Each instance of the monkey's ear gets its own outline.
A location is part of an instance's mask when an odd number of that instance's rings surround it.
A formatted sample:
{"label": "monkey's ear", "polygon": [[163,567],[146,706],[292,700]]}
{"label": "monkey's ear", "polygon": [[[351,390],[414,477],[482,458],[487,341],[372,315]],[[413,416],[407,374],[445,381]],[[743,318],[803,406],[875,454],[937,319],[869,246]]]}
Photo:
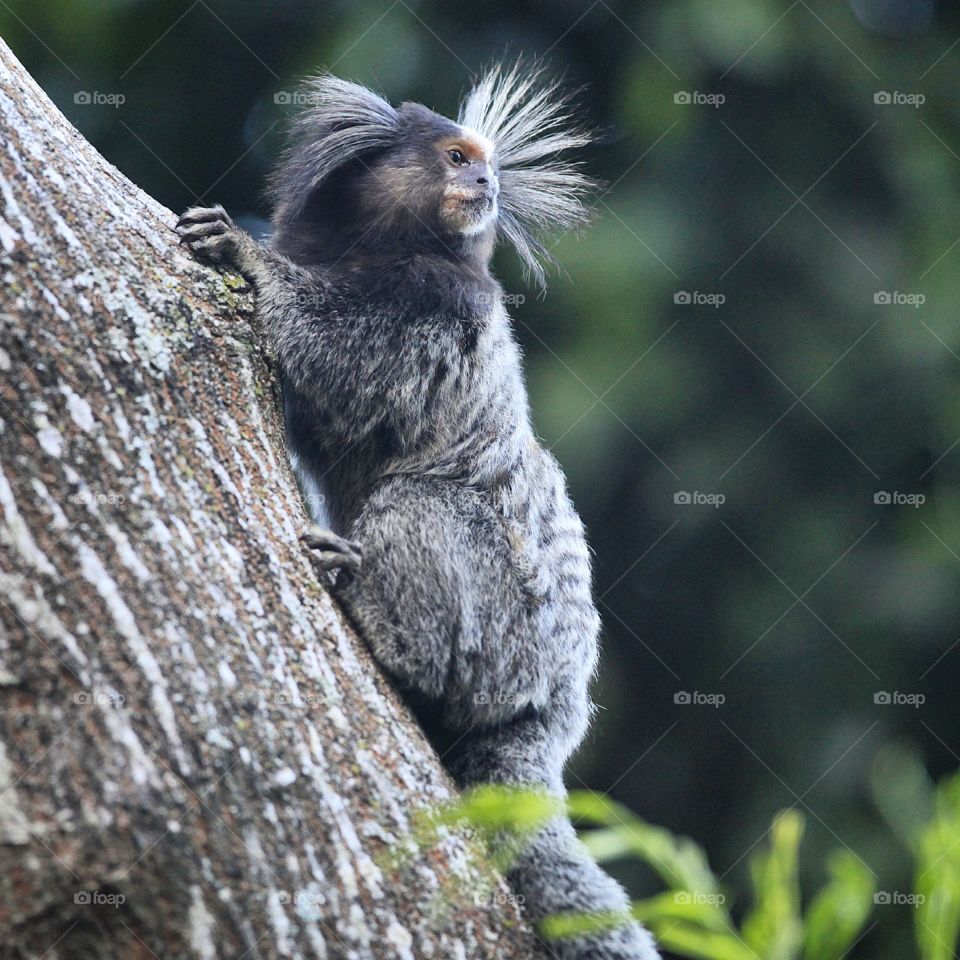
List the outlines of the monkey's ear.
{"label": "monkey's ear", "polygon": [[506,240],[515,246],[528,272],[542,285],[544,281],[543,261],[554,261],[538,235],[552,228],[573,228],[590,218],[584,199],[595,189],[595,182],[581,171],[579,165],[563,156],[566,151],[587,145],[591,140],[589,133],[576,123],[569,99],[557,82],[546,79],[544,67],[536,63],[526,64],[519,60],[508,69],[495,64],[477,82],[464,101],[458,116],[459,124],[477,130],[494,144],[500,183],[498,228]]}
{"label": "monkey's ear", "polygon": [[349,161],[368,153],[390,146],[396,139],[401,125],[398,112],[382,97],[365,87],[324,73],[308,80],[300,89],[297,97],[304,106],[291,125],[288,148],[271,180],[270,193],[277,205],[277,214],[285,218],[295,218],[301,214],[313,193],[331,173]]}

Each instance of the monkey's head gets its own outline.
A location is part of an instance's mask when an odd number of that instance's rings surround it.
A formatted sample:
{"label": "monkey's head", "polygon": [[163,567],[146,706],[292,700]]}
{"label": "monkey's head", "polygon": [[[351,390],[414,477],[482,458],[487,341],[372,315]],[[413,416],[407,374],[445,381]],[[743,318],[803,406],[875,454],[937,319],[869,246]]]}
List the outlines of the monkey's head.
{"label": "monkey's head", "polygon": [[389,146],[356,158],[353,174],[364,219],[375,220],[381,229],[399,230],[408,238],[423,234],[443,242],[444,238],[475,236],[494,227],[498,212],[499,180],[494,144],[479,132],[453,122],[419,104],[405,102],[397,111],[398,128]]}
{"label": "monkey's head", "polygon": [[364,87],[325,74],[308,82],[300,96],[306,105],[293,127],[290,147],[273,178],[275,243],[282,251],[303,262],[328,260],[352,249],[446,250],[455,255],[476,253],[487,258],[498,236],[513,244],[530,272],[542,283],[542,260],[552,259],[537,234],[552,227],[570,228],[587,219],[582,197],[593,185],[575,164],[562,158],[564,152],[588,143],[587,134],[572,128],[566,102],[555,84],[543,83],[540,69],[530,67],[522,76],[519,64],[510,70],[492,69],[473,87],[454,122],[417,103],[404,103],[398,108]]}

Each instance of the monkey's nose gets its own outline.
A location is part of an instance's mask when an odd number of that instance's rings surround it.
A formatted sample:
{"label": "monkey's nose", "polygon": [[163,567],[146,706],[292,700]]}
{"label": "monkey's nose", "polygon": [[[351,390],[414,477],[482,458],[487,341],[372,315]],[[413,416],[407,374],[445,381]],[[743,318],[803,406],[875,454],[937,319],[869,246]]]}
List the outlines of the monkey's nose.
{"label": "monkey's nose", "polygon": [[487,177],[481,177],[477,179],[477,183],[480,184],[484,185],[488,183],[489,182]]}

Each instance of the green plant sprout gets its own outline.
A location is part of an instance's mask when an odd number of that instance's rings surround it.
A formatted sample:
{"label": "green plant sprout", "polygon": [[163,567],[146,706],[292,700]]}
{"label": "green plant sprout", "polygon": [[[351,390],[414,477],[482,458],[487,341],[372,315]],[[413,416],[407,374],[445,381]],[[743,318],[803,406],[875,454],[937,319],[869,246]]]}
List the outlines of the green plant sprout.
{"label": "green plant sprout", "polygon": [[873,788],[877,804],[891,828],[912,853],[914,869],[912,904],[915,908],[914,932],[921,960],[953,960],[960,934],[960,773],[953,774],[934,787],[917,756],[910,750],[895,745],[882,750],[874,767]]}
{"label": "green plant sprout", "polygon": [[[833,850],[826,862],[827,881],[804,905],[798,877],[799,850],[804,828],[803,815],[791,808],[774,816],[767,844],[749,859],[751,901],[738,926],[728,908],[728,896],[696,843],[643,821],[622,805],[591,791],[573,791],[566,800],[566,814],[581,827],[581,838],[600,863],[633,858],[646,864],[664,885],[664,892],[632,903],[631,914],[650,928],[664,951],[693,960],[844,960],[864,931],[875,903],[890,903],[890,894],[878,893],[873,873],[852,850]],[[919,960],[953,960],[960,932],[960,772],[934,786],[914,753],[894,747],[881,751],[873,771],[873,790],[877,805],[896,837],[905,844],[913,857],[914,891],[897,897],[915,907],[915,933]],[[536,789],[486,786],[468,792],[456,801],[423,814],[417,822],[412,850],[434,844],[442,832],[464,828],[472,839],[487,845],[494,836],[501,852],[491,866],[502,873],[510,868],[510,859],[539,827],[564,810],[560,800]],[[623,923],[623,915],[565,913],[545,919],[538,930],[545,939],[566,939]]]}

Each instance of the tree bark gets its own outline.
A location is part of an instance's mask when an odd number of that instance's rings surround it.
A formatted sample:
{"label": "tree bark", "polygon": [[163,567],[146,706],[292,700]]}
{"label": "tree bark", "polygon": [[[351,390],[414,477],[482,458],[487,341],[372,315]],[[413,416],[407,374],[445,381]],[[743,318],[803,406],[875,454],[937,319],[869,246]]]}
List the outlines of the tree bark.
{"label": "tree bark", "polygon": [[61,115],[0,40],[0,667],[0,957],[60,958],[465,958],[516,958],[540,954],[502,885],[483,894],[483,869],[465,836],[452,831],[396,868],[385,855],[411,832],[414,812],[454,795],[438,760],[321,585],[296,540],[307,520],[285,458],[270,359],[263,351],[247,286],[197,264],[176,244],[175,217],[110,166]]}

